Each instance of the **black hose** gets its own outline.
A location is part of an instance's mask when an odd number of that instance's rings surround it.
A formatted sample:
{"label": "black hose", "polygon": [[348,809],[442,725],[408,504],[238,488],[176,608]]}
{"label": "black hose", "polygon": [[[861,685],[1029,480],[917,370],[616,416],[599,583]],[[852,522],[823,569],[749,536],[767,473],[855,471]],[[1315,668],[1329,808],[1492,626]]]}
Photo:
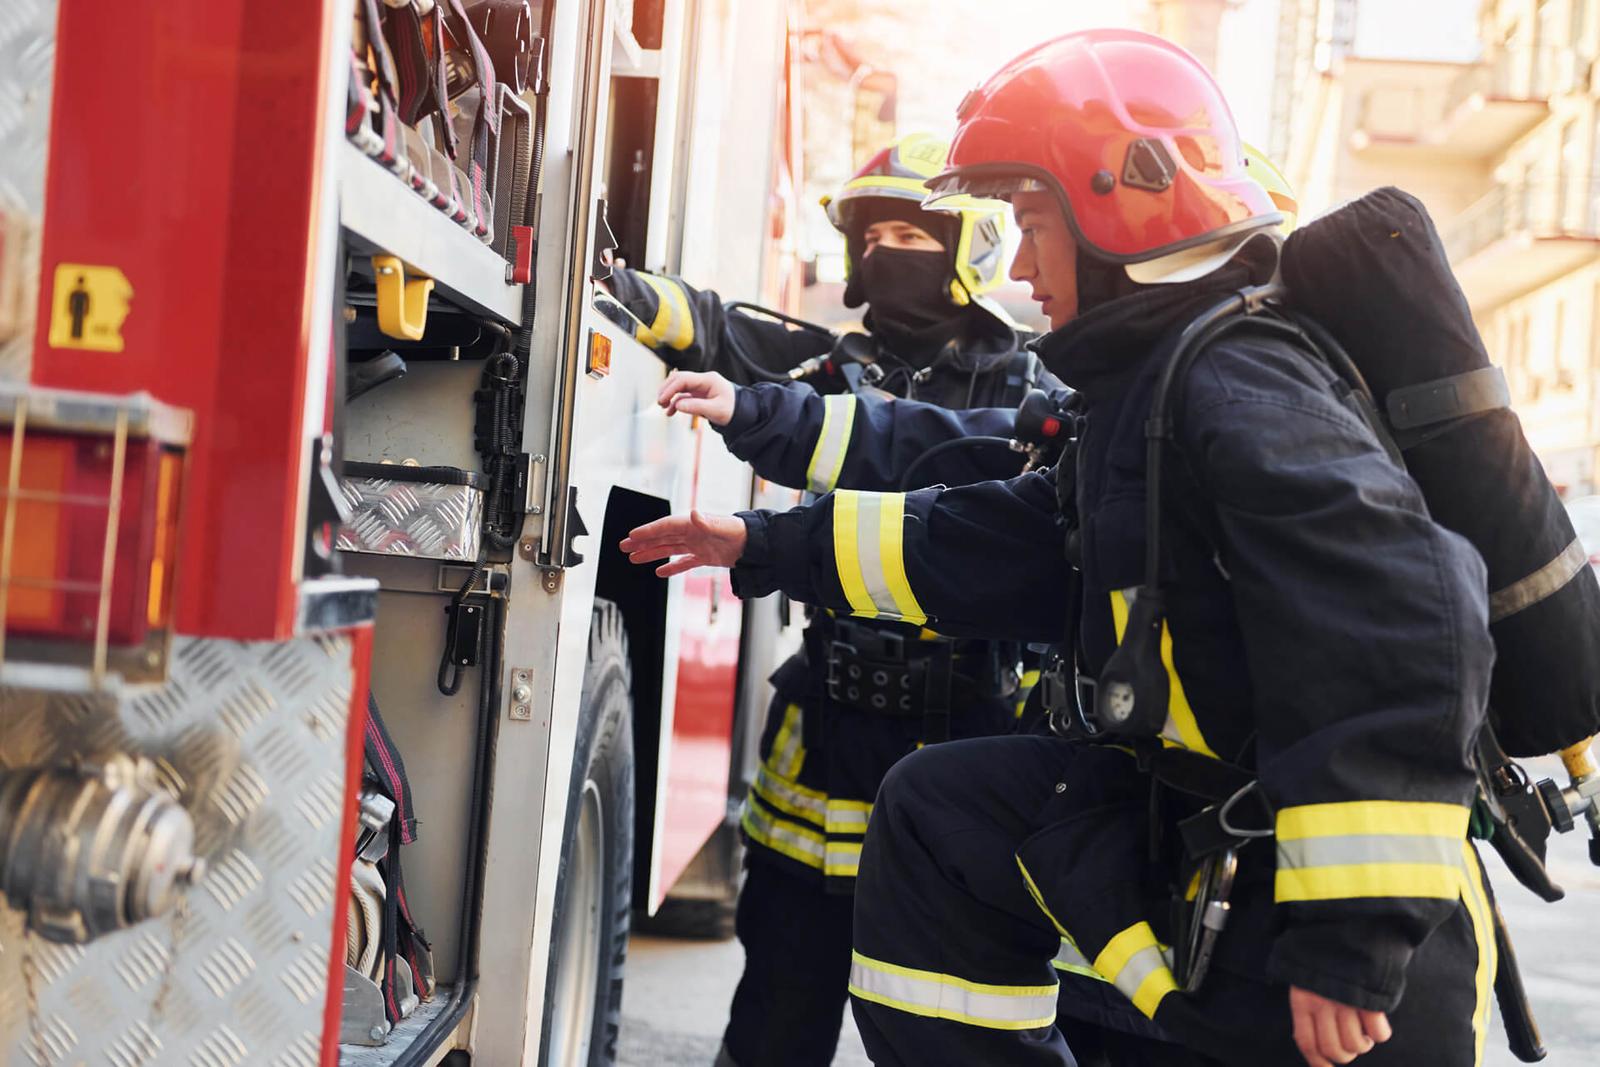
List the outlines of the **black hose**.
{"label": "black hose", "polygon": [[989,447],[1000,446],[1011,449],[1011,442],[1008,438],[986,435],[975,435],[945,441],[931,448],[916,458],[906,470],[900,481],[900,490],[905,491],[922,487],[914,482],[914,477],[917,471],[932,459],[946,452],[963,447]]}

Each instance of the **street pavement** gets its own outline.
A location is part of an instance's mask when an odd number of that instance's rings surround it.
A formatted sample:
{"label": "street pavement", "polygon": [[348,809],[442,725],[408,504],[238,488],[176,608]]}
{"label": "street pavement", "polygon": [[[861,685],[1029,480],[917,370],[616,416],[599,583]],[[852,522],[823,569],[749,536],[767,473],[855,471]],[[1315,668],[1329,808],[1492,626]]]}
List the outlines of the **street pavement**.
{"label": "street pavement", "polygon": [[[1568,891],[1567,899],[1555,905],[1545,904],[1513,881],[1491,850],[1485,850],[1486,863],[1516,947],[1524,977],[1548,1050],[1547,1067],[1594,1067],[1600,1063],[1600,870],[1589,863],[1582,830],[1555,838],[1551,844],[1551,873]],[[620,1067],[710,1067],[716,1052],[731,995],[741,970],[742,954],[737,942],[678,941],[640,935],[632,939],[628,961],[619,1058]],[[834,1067],[869,1067],[848,1011]],[[1507,1049],[1497,1010],[1488,1035],[1485,1067],[1512,1067],[1518,1062]],[[1549,776],[1553,768],[1542,763],[1530,773]]]}
{"label": "street pavement", "polygon": [[[619,1067],[711,1067],[719,1046],[729,1004],[742,967],[742,950],[737,941],[716,942],[676,940],[635,934],[630,943],[624,994],[622,1031],[618,1059]],[[834,1060],[835,1067],[870,1067],[847,1007],[839,1049]]]}

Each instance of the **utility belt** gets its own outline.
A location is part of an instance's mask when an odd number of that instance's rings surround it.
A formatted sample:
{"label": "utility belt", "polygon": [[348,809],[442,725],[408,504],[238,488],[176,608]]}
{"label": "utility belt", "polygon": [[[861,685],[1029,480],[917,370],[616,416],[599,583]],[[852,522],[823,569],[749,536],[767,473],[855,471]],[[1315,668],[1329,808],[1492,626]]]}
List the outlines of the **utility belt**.
{"label": "utility belt", "polygon": [[942,637],[922,639],[881,626],[820,614],[807,631],[807,652],[812,664],[823,671],[826,696],[836,704],[870,715],[922,720],[921,741],[932,743],[948,739],[952,694],[958,680],[978,693],[1005,695],[1007,678],[1015,691],[1015,669],[1000,662],[1004,658],[998,642],[985,642],[981,652],[960,652],[954,639]]}

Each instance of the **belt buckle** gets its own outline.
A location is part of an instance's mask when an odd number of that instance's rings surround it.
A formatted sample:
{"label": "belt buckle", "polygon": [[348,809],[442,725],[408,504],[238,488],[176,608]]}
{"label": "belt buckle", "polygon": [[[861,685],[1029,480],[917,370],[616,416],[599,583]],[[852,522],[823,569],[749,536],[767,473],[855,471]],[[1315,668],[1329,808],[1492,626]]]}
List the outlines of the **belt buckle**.
{"label": "belt buckle", "polygon": [[842,701],[842,691],[845,680],[840,677],[842,661],[846,658],[859,658],[860,654],[859,650],[853,643],[840,639],[832,639],[828,645],[826,683],[828,695],[836,701]]}

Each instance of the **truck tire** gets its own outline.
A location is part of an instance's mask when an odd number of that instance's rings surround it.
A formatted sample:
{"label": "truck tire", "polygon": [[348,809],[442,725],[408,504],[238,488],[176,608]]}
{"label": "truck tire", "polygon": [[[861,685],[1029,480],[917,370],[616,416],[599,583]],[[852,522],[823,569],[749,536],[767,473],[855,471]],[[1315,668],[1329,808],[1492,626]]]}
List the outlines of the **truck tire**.
{"label": "truck tire", "polygon": [[610,1067],[616,1058],[632,895],[635,789],[630,660],[622,615],[613,603],[597,600],[593,611],[553,918],[540,1063],[550,1067]]}

